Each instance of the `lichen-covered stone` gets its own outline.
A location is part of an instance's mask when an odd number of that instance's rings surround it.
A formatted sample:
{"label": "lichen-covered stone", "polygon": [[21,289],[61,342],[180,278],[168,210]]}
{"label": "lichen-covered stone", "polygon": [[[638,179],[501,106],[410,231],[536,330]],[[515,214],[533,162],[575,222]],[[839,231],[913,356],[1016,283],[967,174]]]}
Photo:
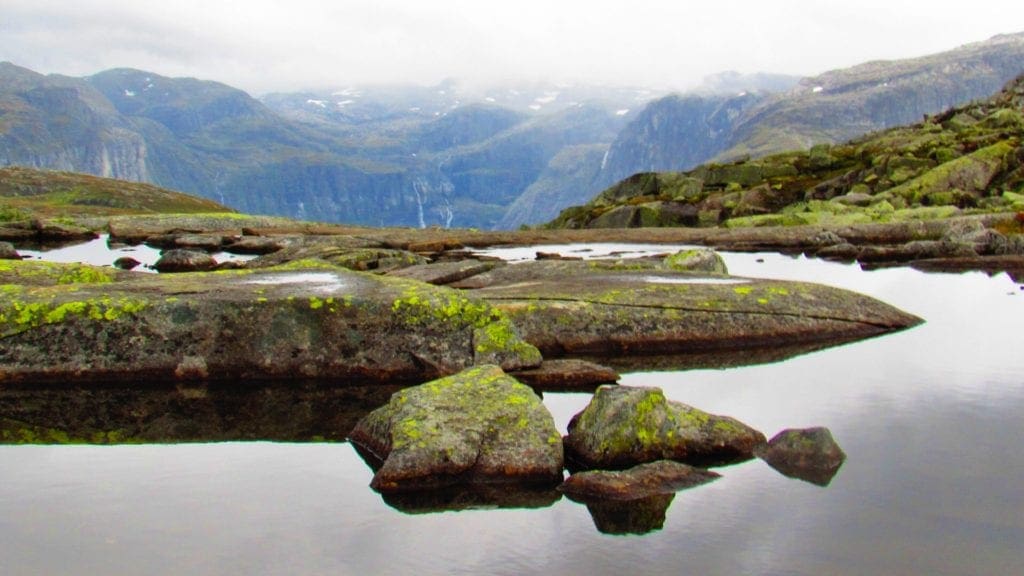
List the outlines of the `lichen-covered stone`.
{"label": "lichen-covered stone", "polygon": [[[916,325],[921,320],[866,296],[834,288],[804,283],[733,278],[653,269],[637,263],[637,270],[605,268],[588,263],[548,262],[513,265],[475,278],[476,295],[498,307],[518,328],[521,335],[548,357],[582,354],[598,355],[675,354],[717,350],[737,350],[780,345],[837,343],[871,336]],[[547,274],[561,271],[557,277]]]}
{"label": "lichen-covered stone", "polygon": [[713,250],[707,249],[692,249],[677,252],[666,257],[663,262],[667,269],[676,271],[705,272],[717,274],[728,274],[727,266],[721,256]]}
{"label": "lichen-covered stone", "polygon": [[758,448],[756,455],[784,475],[822,486],[828,486],[844,462],[846,455],[835,441],[827,428],[815,427],[805,429],[787,429],[780,432],[765,445]]}
{"label": "lichen-covered stone", "polygon": [[538,366],[542,358],[536,349],[522,341],[508,319],[491,305],[454,290],[408,280],[382,277],[332,268],[246,270],[168,275],[136,274],[75,265],[0,260],[0,375],[0,379],[46,382],[157,379],[340,379],[383,381],[427,379],[447,375],[488,360],[511,370]]}
{"label": "lichen-covered stone", "polygon": [[571,420],[564,442],[567,458],[584,468],[624,468],[647,462],[666,459],[695,464],[738,461],[751,458],[756,447],[766,442],[763,434],[730,417],[712,415],[682,403],[667,400],[661,389],[651,387],[601,386],[596,392],[588,406]]}
{"label": "lichen-covered stone", "polygon": [[381,462],[370,486],[382,492],[406,491],[464,483],[494,483],[511,482],[555,484],[562,479],[563,449],[553,418],[533,390],[508,376],[497,366],[478,366],[455,375],[403,390],[393,395],[389,403],[361,420],[350,434],[351,441]]}

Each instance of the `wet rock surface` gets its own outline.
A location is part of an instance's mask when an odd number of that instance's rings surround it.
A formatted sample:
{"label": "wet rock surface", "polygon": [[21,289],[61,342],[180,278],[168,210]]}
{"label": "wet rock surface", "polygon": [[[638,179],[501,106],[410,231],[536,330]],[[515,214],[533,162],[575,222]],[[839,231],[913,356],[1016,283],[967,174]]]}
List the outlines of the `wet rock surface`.
{"label": "wet rock surface", "polygon": [[380,461],[370,486],[381,492],[411,491],[463,483],[529,483],[555,485],[562,479],[563,453],[560,438],[551,415],[534,392],[494,366],[478,366],[455,375],[397,392],[387,404],[360,421],[349,437],[363,452]]}
{"label": "wet rock surface", "polygon": [[624,471],[611,471],[597,470],[574,473],[559,486],[559,490],[577,500],[635,500],[661,494],[671,494],[677,491],[710,482],[720,477],[717,473],[670,460],[662,460],[638,465]]}
{"label": "wet rock surface", "polygon": [[730,417],[712,415],[682,403],[667,400],[659,388],[615,386],[601,386],[596,392],[588,406],[570,420],[564,443],[567,461],[582,469],[619,469],[659,460],[672,460],[692,464],[727,463],[753,458],[755,448],[766,441],[763,434]]}
{"label": "wet rock surface", "polygon": [[592,362],[576,359],[557,359],[543,361],[539,367],[518,371],[513,374],[516,379],[534,388],[549,391],[594,390],[599,385],[616,383],[619,379],[619,374],[611,368]]}
{"label": "wet rock surface", "polygon": [[802,429],[787,429],[780,432],[765,445],[758,448],[757,455],[772,467],[786,476],[803,480],[821,486],[828,486],[844,462],[846,455],[835,441],[827,428],[821,427]]}

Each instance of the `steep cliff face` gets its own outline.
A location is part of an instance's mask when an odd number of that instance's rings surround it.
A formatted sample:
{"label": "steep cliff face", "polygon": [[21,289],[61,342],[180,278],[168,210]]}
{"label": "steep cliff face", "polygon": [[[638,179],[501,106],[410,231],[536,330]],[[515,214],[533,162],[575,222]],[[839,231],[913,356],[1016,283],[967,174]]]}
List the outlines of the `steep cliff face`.
{"label": "steep cliff face", "polygon": [[148,154],[145,139],[124,122],[103,95],[77,80],[58,76],[46,77],[8,63],[0,63],[0,163],[7,165],[16,164],[34,167],[81,171],[123,180],[142,181],[149,178],[146,160]]}
{"label": "steep cliff face", "polygon": [[637,172],[686,170],[708,161],[727,161],[798,149],[806,149],[815,144],[841,142],[867,133],[920,120],[922,116],[992,94],[1024,70],[1024,33],[997,37],[940,54],[908,60],[872,62],[802,80],[794,89],[768,96],[667,97],[653,103],[618,135],[596,185],[602,188]]}
{"label": "steep cliff face", "polygon": [[767,95],[742,93],[734,96],[714,95],[671,95],[651,103],[614,140],[602,165],[596,185],[605,186],[637,172],[672,170],[696,165],[726,150],[731,144],[737,123],[747,111],[764,101]]}

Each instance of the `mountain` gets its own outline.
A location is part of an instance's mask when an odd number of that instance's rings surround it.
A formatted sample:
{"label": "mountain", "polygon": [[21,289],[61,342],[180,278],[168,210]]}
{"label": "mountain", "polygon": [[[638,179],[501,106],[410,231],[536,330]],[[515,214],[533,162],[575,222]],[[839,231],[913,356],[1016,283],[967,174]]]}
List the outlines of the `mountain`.
{"label": "mountain", "polygon": [[348,86],[337,89],[255,97],[218,82],[166,77],[140,70],[114,69],[83,78],[41,74],[0,62],[0,164],[74,171],[149,183],[196,194],[250,213],[276,214],[296,218],[371,225],[509,228],[550,220],[564,206],[582,203],[607,186],[637,172],[687,169],[712,159],[723,161],[850,138],[989,94],[1024,68],[1024,34],[1003,36],[935,56],[895,62],[875,62],[798,81],[784,75],[723,73],[707,78],[699,91],[672,96],[637,88],[537,83],[496,87],[473,87],[449,80],[434,86]]}
{"label": "mountain", "polygon": [[[988,96],[1024,70],[1024,33],[996,37],[939,54],[907,60],[872,62],[802,80],[792,89],[774,94],[745,89],[734,93],[671,95],[653,102],[622,131],[612,145],[594,187],[594,192],[637,172],[687,170],[710,160],[723,161],[762,156],[787,150],[805,149],[815,144],[841,142],[866,133],[919,120],[924,115]],[[730,74],[708,80],[707,85],[737,88]]]}
{"label": "mountain", "polygon": [[557,228],[584,228],[662,226],[746,226],[806,224],[843,224],[947,217],[967,213],[1024,211],[1024,74],[993,97],[926,117],[922,122],[870,134],[841,145],[817,144],[808,151],[794,151],[726,164],[708,163],[688,172],[639,173],[602,192],[588,204],[567,209],[549,226]]}
{"label": "mountain", "polygon": [[249,213],[269,213],[316,220],[377,225],[495,227],[511,203],[531,185],[564,148],[583,145],[608,146],[630,117],[630,109],[640,108],[652,95],[644,90],[541,85],[474,92],[450,81],[434,87],[348,88],[335,92],[268,95],[261,101],[222,83],[185,78],[169,78],[141,70],[115,69],[84,78],[40,74],[4,62],[0,66],[0,164],[74,171],[157,184],[214,199]]}

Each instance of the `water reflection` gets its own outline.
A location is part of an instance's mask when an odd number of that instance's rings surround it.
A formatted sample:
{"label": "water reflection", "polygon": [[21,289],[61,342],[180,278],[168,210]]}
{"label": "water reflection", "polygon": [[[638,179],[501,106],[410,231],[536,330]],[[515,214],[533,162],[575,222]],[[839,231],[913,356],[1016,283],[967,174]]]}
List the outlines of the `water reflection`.
{"label": "water reflection", "polygon": [[581,501],[587,508],[598,531],[605,534],[616,535],[642,535],[663,529],[668,509],[675,497],[674,493],[668,494],[657,494],[638,499],[622,501],[614,500],[595,500]]}
{"label": "water reflection", "polygon": [[104,386],[72,387],[6,386],[0,389],[0,443],[82,443],[108,444],[125,443],[163,443],[259,440],[290,442],[325,441],[343,441],[359,419],[388,401],[391,394],[401,388],[397,385],[326,386],[322,383],[290,383],[279,385],[244,384]]}

